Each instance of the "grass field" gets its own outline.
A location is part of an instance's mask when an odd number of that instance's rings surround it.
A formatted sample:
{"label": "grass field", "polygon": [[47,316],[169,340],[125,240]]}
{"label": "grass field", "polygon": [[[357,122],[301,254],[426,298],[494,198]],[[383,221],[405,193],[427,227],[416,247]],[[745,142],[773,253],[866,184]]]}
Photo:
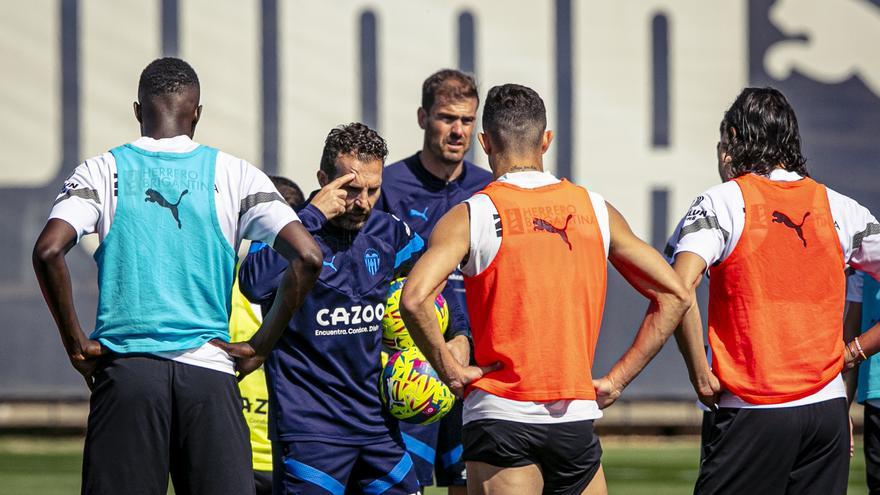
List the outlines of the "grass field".
{"label": "grass field", "polygon": [[[628,437],[603,439],[603,463],[611,494],[640,495],[675,495],[692,493],[693,483],[697,473],[698,443],[697,439],[679,439]],[[4,495],[71,495],[79,492],[82,441],[78,439],[64,439],[0,437],[0,492]],[[867,494],[864,482],[864,464],[860,448],[851,465],[849,494]],[[446,490],[430,489],[425,495],[439,495]]]}

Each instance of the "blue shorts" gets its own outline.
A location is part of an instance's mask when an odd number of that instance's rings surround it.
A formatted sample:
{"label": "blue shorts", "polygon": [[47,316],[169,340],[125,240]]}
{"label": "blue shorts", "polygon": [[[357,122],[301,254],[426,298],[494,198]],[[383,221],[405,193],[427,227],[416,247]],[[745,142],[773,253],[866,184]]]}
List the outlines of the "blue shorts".
{"label": "blue shorts", "polygon": [[457,401],[452,409],[440,422],[424,426],[400,422],[400,429],[406,447],[414,462],[419,481],[423,487],[433,485],[433,476],[436,467],[437,486],[466,486],[465,464],[462,458],[462,401]]}
{"label": "blue shorts", "polygon": [[420,488],[412,460],[400,441],[389,436],[387,439],[365,445],[343,445],[317,441],[273,442],[273,495],[340,495],[351,494],[378,495],[404,495],[417,494]]}

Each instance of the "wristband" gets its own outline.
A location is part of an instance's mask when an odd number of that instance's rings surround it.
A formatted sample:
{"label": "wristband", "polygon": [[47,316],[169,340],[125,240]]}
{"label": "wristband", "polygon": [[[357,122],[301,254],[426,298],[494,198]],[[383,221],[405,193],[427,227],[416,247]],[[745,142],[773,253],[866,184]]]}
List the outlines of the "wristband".
{"label": "wristband", "polygon": [[868,359],[866,355],[863,350],[862,346],[860,344],[858,337],[855,337],[853,341],[858,351],[858,355],[860,356],[862,361],[866,361]]}

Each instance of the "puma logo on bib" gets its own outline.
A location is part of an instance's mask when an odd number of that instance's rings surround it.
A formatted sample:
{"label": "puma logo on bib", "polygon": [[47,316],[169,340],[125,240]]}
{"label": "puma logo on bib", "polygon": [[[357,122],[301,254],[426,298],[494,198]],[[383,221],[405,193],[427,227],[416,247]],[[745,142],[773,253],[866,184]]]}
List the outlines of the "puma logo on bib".
{"label": "puma logo on bib", "polygon": [[178,205],[181,203],[182,197],[188,193],[188,190],[184,190],[180,195],[176,203],[171,203],[167,200],[164,197],[161,193],[153,189],[147,189],[145,192],[146,195],[145,202],[153,202],[164,208],[169,209],[174,219],[177,223],[180,230],[182,225],[179,219]]}
{"label": "puma logo on bib", "polygon": [[559,228],[556,227],[546,220],[538,218],[533,219],[534,231],[546,231],[546,232],[558,234],[561,238],[568,246],[569,250],[572,250],[572,246],[569,240],[566,232],[569,224],[573,217],[573,215],[569,214],[563,227]]}
{"label": "puma logo on bib", "polygon": [[802,228],[806,219],[810,215],[810,211],[805,213],[800,224],[795,224],[786,214],[776,211],[772,213],[773,218],[772,223],[780,223],[789,228],[793,229],[802,242],[804,247],[807,247],[807,242],[803,234]]}

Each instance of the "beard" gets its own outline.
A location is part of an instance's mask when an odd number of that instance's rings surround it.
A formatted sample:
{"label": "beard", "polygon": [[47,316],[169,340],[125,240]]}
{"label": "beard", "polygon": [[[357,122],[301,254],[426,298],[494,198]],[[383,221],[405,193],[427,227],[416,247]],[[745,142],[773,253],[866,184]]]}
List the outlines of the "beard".
{"label": "beard", "polygon": [[330,220],[331,223],[342,229],[352,231],[358,231],[364,226],[371,212],[370,210],[352,210]]}

